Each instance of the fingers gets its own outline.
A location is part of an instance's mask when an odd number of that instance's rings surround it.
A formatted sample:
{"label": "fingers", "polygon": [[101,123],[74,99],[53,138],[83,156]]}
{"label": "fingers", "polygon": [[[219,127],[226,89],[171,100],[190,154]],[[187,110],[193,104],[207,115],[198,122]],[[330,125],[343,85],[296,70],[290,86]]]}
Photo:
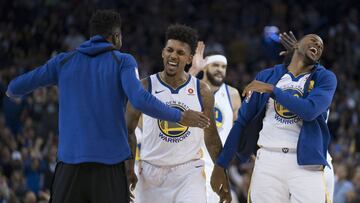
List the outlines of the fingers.
{"label": "fingers", "polygon": [[193,118],[194,120],[193,121],[196,126],[194,127],[206,128],[210,126],[210,119],[207,117],[201,112],[192,111],[197,114]]}
{"label": "fingers", "polygon": [[252,90],[251,92],[251,83],[245,87],[241,95],[243,96],[241,97],[247,97],[250,93],[251,95]]}
{"label": "fingers", "polygon": [[200,113],[200,122],[201,120],[204,125],[204,128],[206,128],[210,126],[210,119],[202,113]]}
{"label": "fingers", "polygon": [[284,34],[285,38],[284,38],[292,47],[296,42],[296,38],[295,40],[291,37],[294,35],[290,36],[290,34],[288,34],[285,32]]}
{"label": "fingers", "polygon": [[290,37],[295,44],[297,41],[297,40],[292,31],[290,31],[289,34]]}
{"label": "fingers", "polygon": [[201,112],[199,112],[191,110],[185,110],[183,114],[183,118],[181,122],[179,123],[185,126],[196,127],[202,128],[206,128],[210,126],[210,119]]}
{"label": "fingers", "polygon": [[202,57],[204,52],[205,46],[203,41],[202,41],[198,41],[197,46],[195,53],[201,55]]}
{"label": "fingers", "polygon": [[283,56],[287,55],[288,52],[286,51],[281,51],[279,54],[279,56]]}
{"label": "fingers", "polygon": [[281,34],[279,36],[281,44],[288,50],[290,50],[294,47],[293,46],[294,43],[290,41],[289,36],[285,33]]}
{"label": "fingers", "polygon": [[134,189],[132,189],[132,184],[130,184],[129,187],[130,191],[129,189],[129,195],[132,203],[133,201],[134,203],[135,198],[134,191]]}
{"label": "fingers", "polygon": [[136,182],[132,183],[130,185],[130,190],[133,191],[134,191],[136,186]]}
{"label": "fingers", "polygon": [[203,41],[199,41],[197,45],[197,49],[196,52],[200,54],[199,55],[203,56],[204,52],[205,46]]}
{"label": "fingers", "polygon": [[222,203],[226,202],[224,203],[230,203],[232,198],[231,199],[231,195],[229,191],[225,192],[223,189],[221,192],[220,190],[218,194],[220,198],[220,202]]}

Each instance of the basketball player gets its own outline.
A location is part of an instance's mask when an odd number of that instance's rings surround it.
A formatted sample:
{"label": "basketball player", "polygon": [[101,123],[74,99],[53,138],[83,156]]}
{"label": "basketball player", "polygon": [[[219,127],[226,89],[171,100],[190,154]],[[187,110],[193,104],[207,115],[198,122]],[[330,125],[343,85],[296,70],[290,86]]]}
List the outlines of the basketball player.
{"label": "basketball player", "polygon": [[[333,198],[335,181],[334,172],[332,162],[332,158],[328,151],[327,154],[327,161],[329,165],[329,167],[325,167],[324,169],[324,173],[326,185],[326,188],[329,193],[329,198],[331,202],[333,202]],[[297,42],[297,40],[293,33],[291,31],[288,33],[285,32],[279,35],[280,41],[282,45],[286,48],[286,51],[282,52],[281,55],[285,55],[285,57],[288,53],[289,55],[293,52],[294,46]],[[326,123],[327,121],[329,116],[329,112],[328,110],[326,117]]]}
{"label": "basketball player", "polygon": [[246,97],[239,111],[238,117],[232,128],[217,162],[219,166],[226,168],[240,145],[239,159],[244,161],[259,147],[252,176],[250,191],[251,201],[256,203],[261,202],[306,202],[313,203],[329,201],[326,197],[325,186],[323,179],[323,167],[328,165],[326,157],[330,136],[326,121],[326,115],[334,94],[337,82],[336,77],[333,73],[317,63],[323,52],[323,43],[321,38],[313,33],[305,36],[295,44],[290,64],[286,67],[282,64],[264,70],[259,73],[254,81],[245,87],[242,95]]}
{"label": "basketball player", "polygon": [[[205,47],[203,42],[199,42],[193,60],[192,66],[188,71],[193,75],[195,75],[201,71],[204,71],[204,76],[202,80],[208,84],[215,98],[215,105],[214,112],[217,129],[223,145],[224,144],[232,126],[233,122],[236,118],[238,110],[241,104],[241,99],[237,89],[228,85],[224,82],[226,74],[227,64],[227,60],[225,56],[216,54],[207,56],[204,60],[203,55]],[[204,158],[205,162],[206,182],[207,190],[207,203],[219,203],[219,197],[216,193],[212,191],[210,184],[210,179],[214,165],[208,152],[205,150]],[[236,198],[234,194],[232,198],[234,202]]]}
{"label": "basketball player", "polygon": [[[162,52],[164,70],[141,81],[145,88],[152,94],[160,100],[169,105],[182,110],[190,109],[195,110],[202,111],[211,118],[211,122],[210,127],[203,130],[199,128],[186,127],[177,123],[169,122],[155,119],[143,114],[143,123],[142,140],[140,154],[139,175],[136,189],[135,202],[197,202],[201,203],[206,202],[206,185],[204,173],[204,162],[200,159],[203,153],[201,147],[204,139],[212,160],[215,161],[222,147],[213,115],[214,99],[209,87],[203,82],[188,74],[184,71],[185,65],[190,64],[192,60],[192,56],[195,50],[197,41],[197,34],[195,30],[189,27],[181,25],[172,25],[167,29],[166,36],[166,44]],[[219,167],[215,167],[214,172],[211,178],[211,183],[213,190],[219,194],[221,201],[231,202],[231,197],[229,191],[229,184],[225,170]],[[131,107],[129,103],[127,111],[127,122],[129,134],[133,135],[135,129],[138,123],[140,112]],[[130,144],[134,147],[134,142]]]}

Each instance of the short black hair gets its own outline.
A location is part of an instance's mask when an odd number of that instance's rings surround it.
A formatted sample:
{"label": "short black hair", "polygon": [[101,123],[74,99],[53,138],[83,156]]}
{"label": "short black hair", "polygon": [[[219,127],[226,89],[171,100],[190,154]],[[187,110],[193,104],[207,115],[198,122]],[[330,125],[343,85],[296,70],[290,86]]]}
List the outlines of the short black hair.
{"label": "short black hair", "polygon": [[166,35],[166,42],[171,39],[178,40],[186,43],[190,46],[191,50],[191,53],[194,54],[197,46],[198,39],[198,35],[196,30],[186,25],[174,24],[175,25],[171,25],[167,28]]}
{"label": "short black hair", "polygon": [[113,34],[113,30],[116,28],[120,28],[121,30],[121,17],[119,13],[113,10],[97,10],[92,16],[90,20],[90,35],[92,36],[96,35],[100,35],[104,37],[107,37]]}

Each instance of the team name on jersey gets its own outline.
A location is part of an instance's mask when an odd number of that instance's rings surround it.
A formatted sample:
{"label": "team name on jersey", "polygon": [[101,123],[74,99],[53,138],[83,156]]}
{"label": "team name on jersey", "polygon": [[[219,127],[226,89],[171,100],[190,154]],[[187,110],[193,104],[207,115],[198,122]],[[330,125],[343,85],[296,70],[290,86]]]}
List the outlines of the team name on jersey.
{"label": "team name on jersey", "polygon": [[[162,140],[166,142],[173,143],[178,143],[182,141],[192,134],[191,133],[188,126],[184,126],[178,123],[161,120],[158,120],[158,126],[160,130],[159,137]],[[178,101],[169,101],[164,103],[170,106],[178,109],[182,111],[188,110],[189,106],[182,102]]]}

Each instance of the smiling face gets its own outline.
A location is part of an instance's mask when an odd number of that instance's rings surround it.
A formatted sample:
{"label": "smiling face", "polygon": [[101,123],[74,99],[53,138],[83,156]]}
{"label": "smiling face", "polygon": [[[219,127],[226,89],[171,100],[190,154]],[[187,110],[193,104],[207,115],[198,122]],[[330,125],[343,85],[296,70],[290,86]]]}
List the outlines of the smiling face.
{"label": "smiling face", "polygon": [[302,55],[305,56],[305,62],[308,64],[313,64],[320,59],[321,56],[323,51],[323,47],[324,47],[322,39],[317,35],[313,34],[310,34],[305,36],[295,45],[295,49]]}
{"label": "smiling face", "polygon": [[214,86],[221,86],[224,82],[226,74],[226,70],[227,66],[224,62],[214,62],[207,65],[205,70],[206,76],[210,83]]}
{"label": "smiling face", "polygon": [[190,46],[186,43],[178,40],[170,39],[169,39],[166,44],[162,52],[162,55],[164,67],[164,72],[169,76],[174,76],[179,73],[183,72],[186,65],[191,63],[192,59],[191,50]]}

